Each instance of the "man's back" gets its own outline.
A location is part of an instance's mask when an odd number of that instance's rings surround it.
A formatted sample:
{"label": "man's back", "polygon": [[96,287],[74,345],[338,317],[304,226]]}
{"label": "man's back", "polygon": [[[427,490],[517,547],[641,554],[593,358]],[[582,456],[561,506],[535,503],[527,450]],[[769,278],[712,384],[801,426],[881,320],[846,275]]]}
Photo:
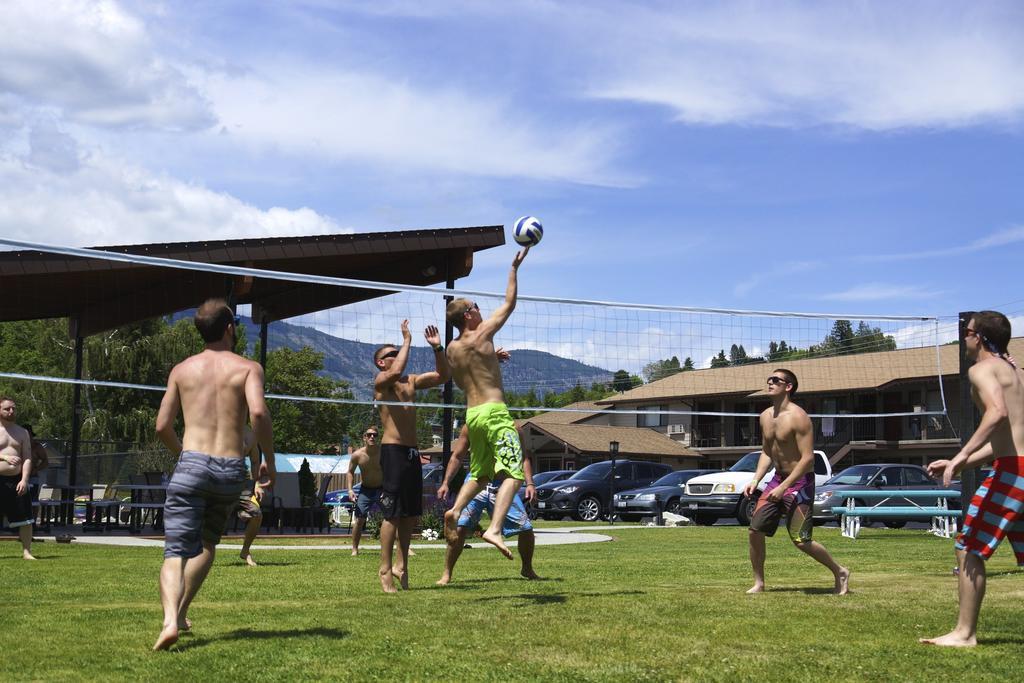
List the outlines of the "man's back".
{"label": "man's back", "polygon": [[[977,402],[977,387],[979,375],[992,374],[1002,390],[1007,419],[995,427],[990,440],[993,448],[993,454],[997,457],[1015,455],[1024,455],[1024,382],[1020,371],[1001,358],[991,358],[978,362],[971,370],[971,378],[975,385],[972,391]],[[984,409],[984,405],[979,402],[979,408]]]}
{"label": "man's back", "polygon": [[245,393],[245,386],[255,363],[228,351],[206,350],[185,360],[173,369],[171,378],[178,391],[185,423],[183,446],[185,450],[226,457],[240,457],[244,456],[243,431],[248,411]]}
{"label": "man's back", "polygon": [[448,354],[454,380],[466,394],[468,407],[490,402],[500,402],[504,400],[502,377],[492,338],[478,331],[465,330],[459,337],[449,345]]}

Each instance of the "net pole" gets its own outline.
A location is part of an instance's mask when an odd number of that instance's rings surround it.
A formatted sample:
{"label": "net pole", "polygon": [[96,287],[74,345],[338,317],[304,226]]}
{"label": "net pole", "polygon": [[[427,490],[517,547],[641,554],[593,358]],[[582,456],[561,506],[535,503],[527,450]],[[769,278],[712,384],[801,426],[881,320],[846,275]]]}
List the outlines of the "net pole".
{"label": "net pole", "polygon": [[[72,414],[70,460],[68,474],[68,485],[72,487],[77,486],[77,474],[81,435],[81,397],[82,383],[73,385],[72,396]],[[81,380],[83,373],[84,339],[78,332],[79,328],[77,319],[72,319],[72,325],[75,342],[74,374],[76,380]],[[75,496],[75,489],[64,489],[65,498],[69,501],[67,506],[68,516],[66,521],[69,525],[73,520],[73,504]]]}
{"label": "net pole", "polygon": [[[960,404],[959,427],[960,443],[961,447],[970,439],[974,432],[976,424],[975,409],[971,395],[971,387],[968,372],[972,362],[967,358],[965,341],[966,335],[966,329],[972,314],[971,312],[961,312],[958,317],[959,321],[958,330],[959,358],[959,398]],[[965,517],[977,486],[976,475],[976,468],[965,468],[961,474],[961,508]]]}
{"label": "net pole", "polygon": [[[446,469],[451,456],[451,445],[453,437],[453,430],[452,426],[453,412],[450,406],[453,400],[453,381],[450,377],[445,383],[443,389],[442,401],[446,406],[442,411],[442,465]],[[450,290],[454,289],[455,281],[451,274],[451,259],[449,255],[446,259],[446,288]],[[453,337],[453,326],[445,315],[445,355]],[[443,297],[445,304],[445,310],[454,297],[447,295]]]}

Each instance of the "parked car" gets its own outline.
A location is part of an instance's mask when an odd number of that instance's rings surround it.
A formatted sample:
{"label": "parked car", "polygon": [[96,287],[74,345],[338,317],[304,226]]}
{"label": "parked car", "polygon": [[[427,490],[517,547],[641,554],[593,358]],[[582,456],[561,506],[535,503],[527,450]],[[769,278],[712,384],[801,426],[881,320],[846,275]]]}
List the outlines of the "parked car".
{"label": "parked car", "polygon": [[637,521],[644,516],[653,516],[666,512],[685,514],[680,502],[687,481],[697,476],[708,474],[707,470],[679,470],[670,473],[653,482],[650,486],[623,491],[614,495],[615,511],[624,521]]}
{"label": "parked car", "polygon": [[616,491],[622,491],[648,485],[662,476],[672,471],[670,465],[628,460],[617,460],[613,474],[610,461],[597,462],[581,469],[568,479],[544,484],[538,487],[536,509],[538,514],[546,519],[558,519],[569,514],[580,521],[597,521],[610,510],[609,489],[609,480]]}
{"label": "parked car", "polygon": [[[894,464],[865,464],[851,466],[833,477],[816,490],[813,506],[813,520],[818,524],[838,520],[841,516],[832,512],[833,506],[844,506],[846,498],[842,492],[857,489],[874,489],[892,491],[894,495],[884,504],[888,506],[935,505],[937,500],[929,498],[909,500],[896,495],[901,490],[937,490],[946,488],[938,481],[932,479],[924,468],[916,465]],[[902,528],[906,523],[906,519],[873,518],[873,521],[880,521],[890,528]],[[950,509],[960,509],[960,498],[947,499]],[[877,501],[858,501],[858,504],[870,504]],[[959,481],[952,488],[959,490]]]}
{"label": "parked car", "polygon": [[[743,491],[756,471],[761,451],[754,451],[746,454],[727,470],[695,477],[687,482],[685,492],[680,501],[685,509],[685,513],[699,524],[710,525],[720,518],[734,517],[743,525],[749,524],[757,496],[745,497]],[[816,486],[824,484],[832,475],[831,465],[823,452],[816,450],[814,454],[814,470]],[[761,491],[776,472],[772,468],[757,485]]]}
{"label": "parked car", "polygon": [[[532,479],[536,488],[544,484],[562,481],[569,478],[577,472],[574,470],[554,470],[535,474]],[[527,508],[528,513],[531,519],[537,519],[537,510],[535,506],[526,502],[525,497],[525,485],[519,489],[517,495]]]}
{"label": "parked car", "polygon": [[[422,466],[423,486],[422,500],[425,509],[429,506],[434,505],[437,500],[437,492],[443,479],[444,471],[443,465],[439,463],[427,463]],[[356,501],[350,499],[346,489],[338,489],[327,492],[324,497],[325,504],[331,505],[338,504],[347,509],[351,509]],[[362,483],[358,483],[352,487],[357,497]]]}

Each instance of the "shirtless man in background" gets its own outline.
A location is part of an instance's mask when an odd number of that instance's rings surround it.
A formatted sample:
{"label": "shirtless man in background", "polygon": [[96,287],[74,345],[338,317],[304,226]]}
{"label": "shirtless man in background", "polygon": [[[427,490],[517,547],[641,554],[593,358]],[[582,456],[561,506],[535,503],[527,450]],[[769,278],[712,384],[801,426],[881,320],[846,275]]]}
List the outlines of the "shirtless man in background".
{"label": "shirtless man in background", "polygon": [[[264,455],[269,489],[276,476],[271,419],[264,397],[264,373],[260,365],[234,353],[238,320],[223,299],[209,299],[199,307],[193,320],[205,343],[205,349],[172,368],[156,420],[156,435],[179,460],[168,486],[165,505],[165,559],[160,572],[160,591],[164,614],[163,627],[153,649],[165,650],[177,641],[180,631],[191,627],[186,612],[212,566],[216,546],[235,507],[247,475],[243,434],[247,417]],[[173,426],[180,408],[184,418],[184,437],[180,442]]]}
{"label": "shirtless man in background", "polygon": [[812,510],[815,483],[814,474],[813,432],[811,420],[802,408],[790,401],[798,386],[797,376],[791,370],[777,369],[767,379],[767,392],[773,405],[761,413],[759,418],[763,434],[763,447],[754,477],[744,490],[744,495],[749,498],[757,494],[758,484],[771,468],[775,467],[775,475],[760,495],[750,522],[749,535],[749,553],[754,575],[754,585],[747,593],[759,593],[764,591],[765,536],[772,536],[784,516],[790,539],[796,547],[832,571],[835,582],[834,592],[842,596],[848,592],[850,571],[837,564],[822,545],[812,540],[813,521]]}
{"label": "shirtless man in background", "polygon": [[16,403],[11,397],[0,397],[0,515],[6,515],[10,527],[18,529],[23,552],[23,560],[36,560],[31,553],[33,515],[31,507],[31,498],[29,494],[29,481],[32,463],[31,459],[32,449],[30,436],[27,430],[15,423],[16,411]]}
{"label": "shirtless man in background", "polygon": [[[353,505],[353,515],[355,519],[352,531],[352,556],[358,556],[362,532],[371,507],[379,502],[383,477],[380,462],[379,430],[375,425],[371,425],[363,432],[364,446],[350,454],[350,461],[346,477],[346,481],[349,498]],[[361,477],[360,491],[357,498],[354,491],[354,476],[356,468],[360,469]]]}

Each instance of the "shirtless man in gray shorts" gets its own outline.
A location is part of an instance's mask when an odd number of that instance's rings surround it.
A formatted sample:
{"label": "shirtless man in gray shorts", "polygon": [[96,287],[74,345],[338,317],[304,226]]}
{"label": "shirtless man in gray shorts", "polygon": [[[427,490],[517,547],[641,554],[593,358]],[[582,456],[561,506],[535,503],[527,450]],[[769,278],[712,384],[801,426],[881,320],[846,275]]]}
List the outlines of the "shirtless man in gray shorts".
{"label": "shirtless man in gray shorts", "polygon": [[[383,478],[380,462],[379,431],[376,426],[371,425],[363,432],[364,446],[351,454],[346,479],[349,499],[353,504],[353,512],[354,520],[352,534],[352,556],[358,555],[362,532],[371,507],[379,502]],[[354,491],[354,475],[357,467],[361,474],[361,486],[358,498]]]}
{"label": "shirtless man in gray shorts", "polygon": [[[269,488],[276,476],[271,420],[264,396],[264,374],[261,366],[234,353],[238,320],[223,299],[210,299],[198,308],[194,322],[205,342],[204,350],[173,367],[156,420],[156,432],[163,443],[180,458],[168,486],[165,505],[165,559],[160,572],[160,591],[164,614],[163,627],[153,649],[163,651],[178,641],[179,632],[191,627],[186,613],[212,565],[216,546],[235,507],[247,475],[243,434],[247,416],[264,454]],[[184,418],[184,437],[180,442],[173,426],[180,408]]]}

